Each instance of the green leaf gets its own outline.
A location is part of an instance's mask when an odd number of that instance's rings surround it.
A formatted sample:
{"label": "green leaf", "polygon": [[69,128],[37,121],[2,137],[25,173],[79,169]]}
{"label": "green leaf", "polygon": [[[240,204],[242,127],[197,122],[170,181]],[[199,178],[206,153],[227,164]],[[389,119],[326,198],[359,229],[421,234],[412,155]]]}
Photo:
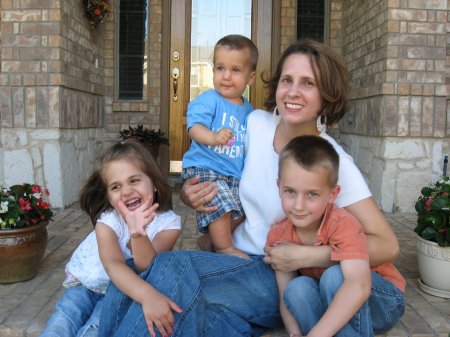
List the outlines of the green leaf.
{"label": "green leaf", "polygon": [[437,232],[434,228],[430,227],[427,227],[426,229],[422,231],[422,238],[426,239],[427,240],[435,240]]}
{"label": "green leaf", "polygon": [[421,191],[421,194],[426,197],[432,196],[431,195],[433,191],[434,190],[430,187],[423,187]]}
{"label": "green leaf", "polygon": [[418,213],[422,213],[424,211],[425,207],[425,203],[423,199],[419,199],[419,201],[418,199],[415,205],[415,209],[417,212]]}
{"label": "green leaf", "polygon": [[436,233],[436,242],[437,242],[439,246],[445,246],[445,241],[446,243],[445,236],[439,233]]}
{"label": "green leaf", "polygon": [[444,210],[448,210],[450,205],[449,202],[449,197],[439,196],[432,201],[430,206],[432,210],[436,210],[439,211]]}

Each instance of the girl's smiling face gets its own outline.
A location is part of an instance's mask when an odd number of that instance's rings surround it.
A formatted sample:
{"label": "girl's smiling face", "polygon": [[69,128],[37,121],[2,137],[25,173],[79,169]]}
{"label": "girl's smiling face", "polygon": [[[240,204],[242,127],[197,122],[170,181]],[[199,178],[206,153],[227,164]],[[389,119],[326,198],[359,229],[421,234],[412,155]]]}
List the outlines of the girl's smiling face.
{"label": "girl's smiling face", "polygon": [[136,165],[131,160],[124,159],[120,160],[112,161],[105,165],[102,171],[107,190],[109,201],[115,209],[117,204],[121,199],[129,210],[135,210],[149,198],[154,196],[154,185],[151,179]]}
{"label": "girl's smiling face", "polygon": [[287,57],[283,65],[276,93],[276,102],[278,109],[283,121],[294,126],[311,127],[317,134],[316,123],[317,118],[322,105],[322,97],[319,91],[310,62],[307,56],[298,52]]}

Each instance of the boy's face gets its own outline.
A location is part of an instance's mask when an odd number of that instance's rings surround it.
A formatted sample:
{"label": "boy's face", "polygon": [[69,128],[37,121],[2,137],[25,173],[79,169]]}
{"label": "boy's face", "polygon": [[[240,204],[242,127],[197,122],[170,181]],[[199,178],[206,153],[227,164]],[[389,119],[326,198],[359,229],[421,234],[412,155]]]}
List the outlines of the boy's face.
{"label": "boy's face", "polygon": [[277,182],[283,210],[288,218],[298,230],[302,231],[307,230],[317,230],[321,223],[322,217],[328,204],[334,202],[339,192],[339,186],[330,186],[329,181],[329,171],[322,167],[317,167],[310,171],[303,168],[290,158],[285,159],[280,172],[280,178]]}
{"label": "boy's face", "polygon": [[214,58],[214,63],[213,82],[215,90],[222,96],[231,102],[237,104],[242,104],[242,100],[241,97],[247,85],[251,85],[255,78],[255,73],[252,69],[250,51],[247,47],[240,50],[233,50],[226,46],[218,46],[215,51]]}

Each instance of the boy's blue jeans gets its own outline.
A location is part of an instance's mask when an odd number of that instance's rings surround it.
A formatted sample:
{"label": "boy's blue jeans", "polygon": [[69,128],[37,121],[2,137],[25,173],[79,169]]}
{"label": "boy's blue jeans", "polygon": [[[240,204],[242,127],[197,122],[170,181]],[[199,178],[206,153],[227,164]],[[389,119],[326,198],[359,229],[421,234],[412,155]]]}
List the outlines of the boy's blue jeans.
{"label": "boy's blue jeans", "polygon": [[[320,319],[332,301],[336,293],[343,283],[344,279],[341,269],[338,264],[327,269],[319,280],[306,276],[300,276],[290,281],[283,294],[283,300],[289,310],[300,324],[301,330],[305,336]],[[340,337],[374,337],[374,332],[380,332],[388,330],[394,326],[404,313],[404,295],[398,288],[378,274],[372,271],[372,285],[371,294],[369,298],[355,315],[335,336]]]}
{"label": "boy's blue jeans", "polygon": [[98,333],[98,325],[100,317],[100,311],[103,295],[94,292],[80,285],[66,289],[56,304],[55,309],[40,336],[41,337],[97,337]]}
{"label": "boy's blue jeans", "polygon": [[[282,326],[278,303],[278,291],[273,270],[262,261],[262,256],[255,256],[250,260],[225,255],[196,251],[174,251],[160,254],[149,268],[139,275],[159,291],[175,301],[183,310],[182,314],[175,313],[175,323],[172,336],[192,336],[199,337],[204,336],[225,337],[259,336],[264,330]],[[101,305],[109,310],[102,310],[100,322],[99,336],[149,336],[149,334],[140,304],[133,301],[111,284]],[[158,330],[156,336],[161,336]]]}

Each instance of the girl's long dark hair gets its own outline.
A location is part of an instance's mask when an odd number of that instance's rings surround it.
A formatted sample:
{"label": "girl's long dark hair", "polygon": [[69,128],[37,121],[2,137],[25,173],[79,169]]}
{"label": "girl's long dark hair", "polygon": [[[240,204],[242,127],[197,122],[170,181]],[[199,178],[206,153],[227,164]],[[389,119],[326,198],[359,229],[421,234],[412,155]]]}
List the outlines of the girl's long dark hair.
{"label": "girl's long dark hair", "polygon": [[158,211],[172,210],[172,193],[166,177],[161,171],[155,160],[149,151],[144,146],[135,140],[130,139],[123,142],[117,143],[107,149],[101,158],[99,163],[94,169],[92,173],[81,190],[79,200],[81,209],[88,214],[94,226],[97,220],[104,211],[114,209],[109,201],[106,183],[103,178],[102,171],[105,165],[110,162],[125,159],[130,161],[137,165],[152,181],[156,190],[154,199],[154,203],[158,202],[159,206]]}

